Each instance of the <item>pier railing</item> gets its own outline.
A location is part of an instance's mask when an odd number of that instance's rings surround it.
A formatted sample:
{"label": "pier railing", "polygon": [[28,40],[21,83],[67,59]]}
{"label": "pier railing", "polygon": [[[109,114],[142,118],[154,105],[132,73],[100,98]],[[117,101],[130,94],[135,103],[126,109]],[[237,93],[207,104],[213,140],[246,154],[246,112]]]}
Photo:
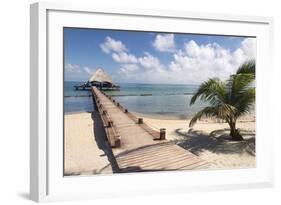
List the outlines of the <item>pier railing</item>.
{"label": "pier railing", "polygon": [[108,141],[111,147],[120,147],[121,145],[121,138],[117,131],[117,130],[114,125],[114,122],[111,120],[109,115],[108,114],[106,108],[105,110],[102,104],[98,98],[93,88],[92,90],[92,94],[94,99],[93,99],[96,104],[96,107],[99,112],[101,116],[102,121],[104,126],[107,138]]}
{"label": "pier railing", "polygon": [[116,106],[117,107],[123,112],[131,119],[141,127],[147,132],[155,139],[153,140],[165,140],[166,133],[166,129],[164,128],[162,128],[158,131],[153,129],[146,124],[143,120],[143,118],[139,118],[137,117],[126,108],[125,108],[118,102],[112,97],[111,96],[106,94],[105,92],[101,91],[100,92],[113,102]]}

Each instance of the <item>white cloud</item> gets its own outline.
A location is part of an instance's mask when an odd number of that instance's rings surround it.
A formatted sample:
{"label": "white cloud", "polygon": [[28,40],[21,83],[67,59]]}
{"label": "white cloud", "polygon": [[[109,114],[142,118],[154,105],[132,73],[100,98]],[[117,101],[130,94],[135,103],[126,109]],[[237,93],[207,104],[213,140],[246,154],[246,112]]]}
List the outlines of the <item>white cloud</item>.
{"label": "white cloud", "polygon": [[[160,83],[159,79],[163,80],[161,76],[166,76],[167,70],[166,72],[165,66],[161,64],[158,58],[154,56],[147,52],[146,53],[145,51],[144,56],[140,57],[137,59],[137,63],[125,64],[121,64],[119,71],[118,70],[119,76],[119,80],[124,80],[128,82],[150,82],[155,83],[159,82]],[[163,77],[164,80],[167,77]]]}
{"label": "white cloud", "polygon": [[238,61],[240,62],[254,58],[255,58],[256,52],[256,39],[252,38],[247,38],[241,43],[241,47],[236,50],[233,55],[233,61]]}
{"label": "white cloud", "polygon": [[159,51],[164,52],[174,52],[175,50],[174,34],[158,34],[155,38],[155,39],[153,43],[154,48]]}
{"label": "white cloud", "polygon": [[94,69],[92,69],[86,66],[85,68],[84,66],[84,70],[87,74],[92,75],[94,73]]}
{"label": "white cloud", "polygon": [[200,52],[200,48],[195,41],[192,40],[190,41],[189,42],[185,44],[185,50],[188,56],[193,57],[194,57],[198,56]]}
{"label": "white cloud", "polygon": [[123,64],[119,70],[119,74],[123,74],[124,75],[128,78],[128,77],[132,77],[135,73],[136,72],[139,70],[139,66],[136,64],[124,64],[124,66]]}
{"label": "white cloud", "polygon": [[126,53],[127,52],[121,52],[117,53],[114,53],[113,52],[112,57],[116,62],[123,63],[136,63],[137,61],[137,59],[134,55]]}
{"label": "white cloud", "polygon": [[66,72],[75,73],[81,73],[80,66],[75,64],[67,63],[65,65],[65,70]]}
{"label": "white cloud", "polygon": [[163,68],[163,66],[160,62],[158,58],[151,55],[150,53],[146,52],[145,52],[143,57],[138,58],[138,61],[145,69],[150,70],[161,72]]}
{"label": "white cloud", "polygon": [[104,43],[100,44],[100,49],[101,47],[102,51],[108,54],[113,51],[114,52],[121,52],[128,51],[128,50],[124,44],[119,40],[116,40],[108,36],[107,36]]}
{"label": "white cloud", "polygon": [[223,80],[229,77],[229,75],[235,73],[237,69],[244,61],[255,58],[256,48],[256,40],[252,38],[246,38],[236,50],[232,51],[223,47],[216,43],[212,43],[199,45],[198,43],[193,40],[186,42],[183,46],[182,50],[176,50],[175,47],[173,34],[161,35],[157,35],[153,44],[156,49],[163,52],[173,52],[173,58],[168,64],[162,64],[160,60],[156,57],[145,51],[143,56],[137,57],[129,52],[125,45],[120,41],[107,37],[105,42],[101,46],[102,50],[107,53],[110,54],[114,61],[120,63],[120,68],[118,71],[118,80],[130,82],[177,83],[188,83],[186,84],[200,83],[208,79],[208,78],[217,77]]}
{"label": "white cloud", "polygon": [[255,58],[256,54],[256,39],[254,38],[246,38],[242,43],[242,50],[243,50],[246,57],[251,58]]}
{"label": "white cloud", "polygon": [[222,79],[226,79],[229,75],[235,73],[240,64],[249,59],[255,58],[255,39],[246,38],[242,43],[240,47],[233,52],[229,50],[222,47],[216,43],[209,44],[205,45],[199,45],[194,41],[190,41],[185,44],[185,51],[180,51],[174,54],[174,59],[169,66],[169,70],[175,74],[173,78],[175,80],[186,83],[199,83],[213,77],[218,77]]}

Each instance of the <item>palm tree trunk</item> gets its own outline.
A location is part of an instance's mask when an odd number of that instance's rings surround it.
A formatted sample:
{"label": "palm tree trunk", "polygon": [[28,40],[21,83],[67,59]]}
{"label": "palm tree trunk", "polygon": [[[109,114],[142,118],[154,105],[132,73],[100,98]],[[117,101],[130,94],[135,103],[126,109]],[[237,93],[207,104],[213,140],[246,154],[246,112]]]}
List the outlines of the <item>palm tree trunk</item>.
{"label": "palm tree trunk", "polygon": [[229,123],[230,129],[230,136],[233,138],[231,139],[235,141],[239,141],[243,140],[243,138],[239,132],[236,128],[236,121],[232,121],[232,119]]}

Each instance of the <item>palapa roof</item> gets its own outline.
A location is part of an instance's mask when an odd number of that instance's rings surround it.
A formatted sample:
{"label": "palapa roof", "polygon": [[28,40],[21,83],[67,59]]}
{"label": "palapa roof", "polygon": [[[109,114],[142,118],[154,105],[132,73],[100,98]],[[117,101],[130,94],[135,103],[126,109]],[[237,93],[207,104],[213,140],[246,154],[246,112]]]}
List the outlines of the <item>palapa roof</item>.
{"label": "palapa roof", "polygon": [[107,82],[113,84],[113,82],[109,75],[101,68],[98,68],[95,72],[91,77],[89,80],[89,82],[94,82],[92,81],[101,82]]}

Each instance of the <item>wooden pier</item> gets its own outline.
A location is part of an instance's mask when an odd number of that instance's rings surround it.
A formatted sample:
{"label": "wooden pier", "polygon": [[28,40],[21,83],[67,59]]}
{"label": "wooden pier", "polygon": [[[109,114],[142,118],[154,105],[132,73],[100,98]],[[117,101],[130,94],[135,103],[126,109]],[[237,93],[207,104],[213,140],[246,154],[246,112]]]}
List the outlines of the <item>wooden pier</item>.
{"label": "wooden pier", "polygon": [[172,142],[165,140],[165,128],[158,130],[153,129],[147,125],[143,119],[137,117],[119,103],[116,100],[102,92],[97,87],[92,87],[92,93],[94,102],[101,116],[108,141],[112,148],[112,151],[115,157],[121,172],[170,170],[193,169],[207,168],[209,164],[195,155]]}

